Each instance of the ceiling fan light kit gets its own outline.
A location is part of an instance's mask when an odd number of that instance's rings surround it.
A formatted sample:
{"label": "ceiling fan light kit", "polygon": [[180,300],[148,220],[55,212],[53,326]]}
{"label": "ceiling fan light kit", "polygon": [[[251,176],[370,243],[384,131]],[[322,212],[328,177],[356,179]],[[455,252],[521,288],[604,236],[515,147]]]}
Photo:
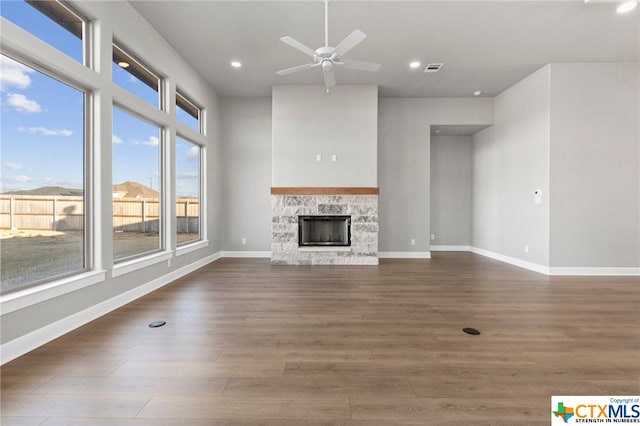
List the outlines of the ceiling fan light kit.
{"label": "ceiling fan light kit", "polygon": [[325,6],[325,46],[319,48],[314,50],[289,36],[285,36],[280,39],[281,41],[313,58],[313,62],[281,70],[276,73],[279,75],[285,75],[310,68],[321,67],[324,80],[324,84],[328,92],[330,88],[336,86],[335,68],[340,67],[358,70],[375,72],[380,69],[381,64],[369,62],[352,60],[346,60],[342,59],[343,56],[366,38],[366,34],[357,29],[350,34],[335,47],[330,47],[328,43],[328,0],[324,0]]}

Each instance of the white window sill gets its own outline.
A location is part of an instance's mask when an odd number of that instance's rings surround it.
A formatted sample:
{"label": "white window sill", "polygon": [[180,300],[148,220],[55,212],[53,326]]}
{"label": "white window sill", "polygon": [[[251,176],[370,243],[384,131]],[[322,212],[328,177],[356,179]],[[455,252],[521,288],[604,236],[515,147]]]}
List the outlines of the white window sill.
{"label": "white window sill", "polygon": [[47,283],[35,286],[0,296],[0,313],[4,315],[36,304],[83,288],[106,280],[106,271],[100,271],[91,271],[67,277]]}
{"label": "white window sill", "polygon": [[116,277],[150,266],[169,260],[173,257],[173,251],[164,251],[162,252],[156,253],[143,257],[134,259],[120,263],[114,265],[112,271],[112,277]]}
{"label": "white window sill", "polygon": [[176,256],[180,256],[200,249],[208,247],[209,243],[208,240],[199,240],[192,243],[183,245],[176,248]]}

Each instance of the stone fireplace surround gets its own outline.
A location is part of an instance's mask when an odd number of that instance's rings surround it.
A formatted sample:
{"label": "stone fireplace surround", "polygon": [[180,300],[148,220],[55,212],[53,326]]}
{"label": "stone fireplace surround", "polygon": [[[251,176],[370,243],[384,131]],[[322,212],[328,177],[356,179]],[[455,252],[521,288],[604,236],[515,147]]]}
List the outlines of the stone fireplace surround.
{"label": "stone fireplace surround", "polygon": [[[378,188],[374,187],[357,188],[349,187],[321,188],[285,187],[271,187],[272,229],[271,263],[281,265],[378,265]],[[351,247],[298,247],[298,215],[351,215]]]}

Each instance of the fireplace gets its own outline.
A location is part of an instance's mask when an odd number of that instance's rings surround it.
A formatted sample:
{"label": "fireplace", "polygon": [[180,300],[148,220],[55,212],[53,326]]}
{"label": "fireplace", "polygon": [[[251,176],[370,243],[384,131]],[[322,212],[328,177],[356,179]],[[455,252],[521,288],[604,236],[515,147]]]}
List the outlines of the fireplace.
{"label": "fireplace", "polygon": [[334,246],[351,246],[351,216],[342,216],[302,215],[298,217],[298,243],[299,247],[312,246],[323,246],[327,247]]}
{"label": "fireplace", "polygon": [[378,197],[379,191],[377,187],[271,187],[272,227],[271,263],[275,265],[378,265]]}

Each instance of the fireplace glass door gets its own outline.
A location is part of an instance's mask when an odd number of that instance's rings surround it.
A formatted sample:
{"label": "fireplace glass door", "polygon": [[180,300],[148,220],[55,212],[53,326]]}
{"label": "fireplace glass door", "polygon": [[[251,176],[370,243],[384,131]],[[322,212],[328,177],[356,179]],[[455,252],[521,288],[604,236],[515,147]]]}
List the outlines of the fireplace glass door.
{"label": "fireplace glass door", "polygon": [[351,246],[351,216],[299,216],[299,246]]}

